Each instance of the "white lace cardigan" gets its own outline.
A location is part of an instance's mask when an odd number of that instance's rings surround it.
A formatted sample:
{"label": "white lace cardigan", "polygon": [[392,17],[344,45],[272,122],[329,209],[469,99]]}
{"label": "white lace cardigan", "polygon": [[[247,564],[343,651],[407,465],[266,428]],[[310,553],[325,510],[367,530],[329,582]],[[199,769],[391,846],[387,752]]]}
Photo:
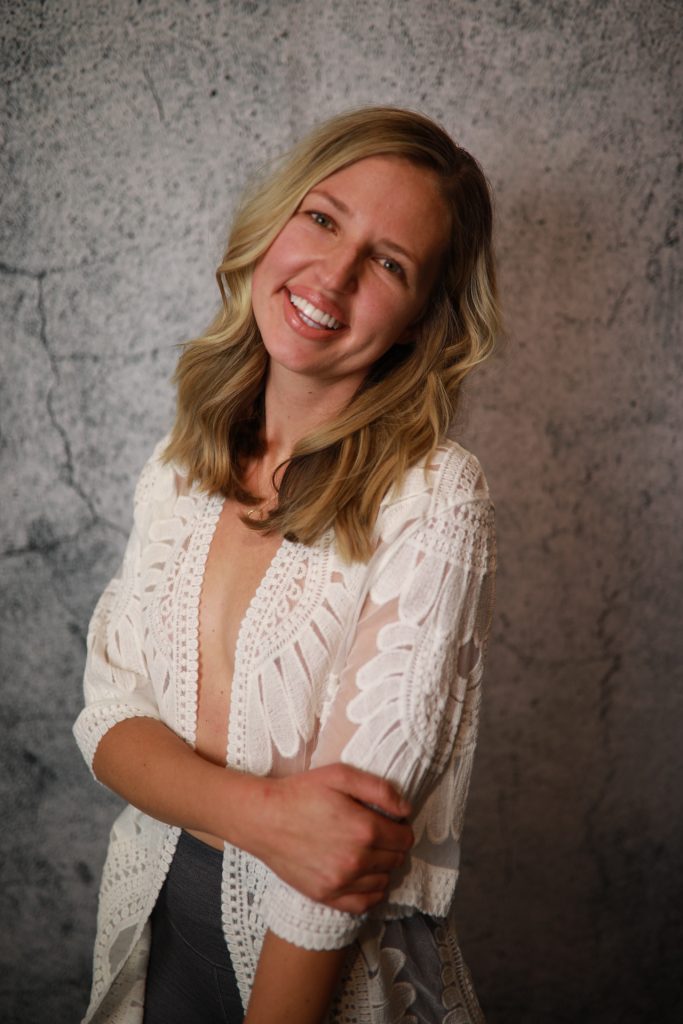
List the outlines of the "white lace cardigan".
{"label": "white lace cardigan", "polygon": [[[281,775],[340,760],[390,779],[417,807],[413,822],[416,842],[384,905],[361,917],[326,908],[287,886],[260,861],[230,844],[225,844],[222,899],[224,933],[246,1007],[265,929],[310,950],[354,946],[328,1017],[330,1024],[474,1024],[483,1020],[457,945],[450,909],[458,871],[459,841],[476,735],[484,647],[490,619],[495,555],[492,507],[479,463],[454,441],[444,441],[427,466],[414,467],[381,505],[375,554],[367,564],[342,562],[331,531],[312,547],[284,539],[248,608],[238,635],[229,719],[228,765],[248,773]],[[134,526],[119,575],[108,585],[98,604],[89,629],[84,708],[73,727],[77,741],[90,767],[99,740],[115,723],[137,715],[160,719],[193,746],[196,727],[199,601],[206,558],[223,500],[188,487],[179,469],[160,463],[161,444],[142,472],[136,491]],[[85,1020],[141,1024],[150,929],[148,920],[172,859],[179,832],[128,805],[113,825],[100,893],[91,1003]]]}

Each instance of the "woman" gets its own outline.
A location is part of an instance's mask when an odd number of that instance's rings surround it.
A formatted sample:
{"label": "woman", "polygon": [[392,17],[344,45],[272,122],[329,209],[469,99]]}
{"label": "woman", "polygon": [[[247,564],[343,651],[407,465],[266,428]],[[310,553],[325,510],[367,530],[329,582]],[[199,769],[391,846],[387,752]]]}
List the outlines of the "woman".
{"label": "woman", "polygon": [[101,889],[90,1021],[227,1021],[268,1022],[481,1021],[449,913],[457,871],[459,837],[475,739],[483,652],[490,615],[494,555],[492,508],[477,460],[446,436],[464,376],[490,353],[497,326],[490,197],[478,164],[429,119],[397,108],[371,108],[334,118],[298,145],[265,183],[255,186],[239,211],[217,277],[224,305],[208,333],[185,348],[177,369],[178,409],[173,431],[144,468],[136,493],[135,525],[119,576],[106,590],[91,622],[84,708],[74,730],[96,777],[131,802],[114,825]]}

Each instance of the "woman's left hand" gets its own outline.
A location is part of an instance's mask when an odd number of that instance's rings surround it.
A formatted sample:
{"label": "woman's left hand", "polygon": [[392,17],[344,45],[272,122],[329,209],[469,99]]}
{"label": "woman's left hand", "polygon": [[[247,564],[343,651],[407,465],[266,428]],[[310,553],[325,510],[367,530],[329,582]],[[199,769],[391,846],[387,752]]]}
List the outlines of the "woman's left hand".
{"label": "woman's left hand", "polygon": [[410,805],[403,801],[388,781],[348,765],[334,764],[280,778],[250,779],[256,790],[240,818],[237,844],[262,860],[282,879],[309,898],[346,912],[361,914],[385,898],[391,872],[402,865],[413,840],[412,828],[398,819],[410,813]]}

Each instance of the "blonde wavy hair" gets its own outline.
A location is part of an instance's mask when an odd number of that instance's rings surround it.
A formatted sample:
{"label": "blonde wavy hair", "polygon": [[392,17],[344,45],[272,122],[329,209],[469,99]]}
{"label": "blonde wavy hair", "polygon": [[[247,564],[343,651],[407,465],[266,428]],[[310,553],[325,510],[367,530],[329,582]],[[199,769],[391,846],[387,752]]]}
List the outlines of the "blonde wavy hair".
{"label": "blonde wavy hair", "polygon": [[177,386],[177,414],[164,458],[181,464],[190,482],[250,506],[261,500],[244,487],[244,470],[249,460],[263,452],[264,392],[268,358],[251,307],[251,284],[254,267],[314,185],[344,167],[370,156],[396,155],[435,174],[451,217],[450,241],[439,277],[407,344],[395,345],[379,359],[344,410],[332,420],[299,441],[285,467],[279,486],[277,507],[264,519],[243,519],[252,530],[271,531],[310,545],[332,526],[342,557],[367,561],[374,548],[374,529],[380,503],[388,489],[401,481],[407,469],[433,452],[454,417],[461,386],[467,374],[490,355],[500,326],[492,245],[492,204],[486,180],[477,162],[435,123],[421,114],[397,108],[373,107],[345,113],[323,123],[281,159],[269,177],[248,190],[234,220],[227,247],[216,275],[223,306],[204,336],[186,343],[173,378]]}

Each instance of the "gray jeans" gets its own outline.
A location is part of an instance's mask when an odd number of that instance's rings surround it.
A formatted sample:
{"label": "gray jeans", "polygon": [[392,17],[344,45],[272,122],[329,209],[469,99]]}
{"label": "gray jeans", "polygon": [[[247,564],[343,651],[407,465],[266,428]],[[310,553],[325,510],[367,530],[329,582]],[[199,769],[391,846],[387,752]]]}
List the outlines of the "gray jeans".
{"label": "gray jeans", "polygon": [[152,941],[145,995],[144,1024],[188,1024],[195,1021],[205,1024],[242,1024],[244,1013],[221,922],[222,853],[182,831],[171,867],[151,917]]}

